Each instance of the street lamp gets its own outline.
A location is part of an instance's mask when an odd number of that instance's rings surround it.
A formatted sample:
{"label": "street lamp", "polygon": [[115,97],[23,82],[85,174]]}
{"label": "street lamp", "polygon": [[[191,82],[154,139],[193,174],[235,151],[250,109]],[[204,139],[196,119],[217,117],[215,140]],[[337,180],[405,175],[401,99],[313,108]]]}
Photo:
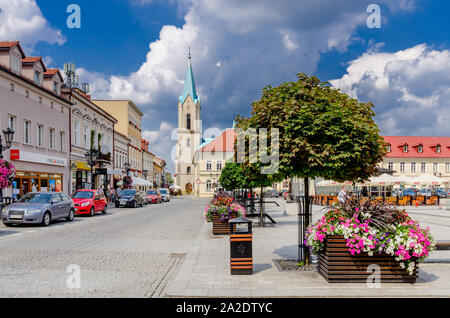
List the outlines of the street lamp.
{"label": "street lamp", "polygon": [[131,167],[129,163],[127,161],[125,164],[124,162],[124,167],[126,171],[127,176],[129,176],[129,172]]}
{"label": "street lamp", "polygon": [[3,157],[3,151],[8,149],[11,148],[13,137],[15,132],[9,127],[8,128],[8,129],[3,131],[5,141],[5,145],[3,145],[1,135],[0,138],[0,159],[4,158]]}
{"label": "street lamp", "polygon": [[88,164],[91,168],[91,189],[94,189],[95,185],[94,181],[93,168],[96,165],[98,156],[98,151],[93,149],[92,149],[85,153],[85,157]]}

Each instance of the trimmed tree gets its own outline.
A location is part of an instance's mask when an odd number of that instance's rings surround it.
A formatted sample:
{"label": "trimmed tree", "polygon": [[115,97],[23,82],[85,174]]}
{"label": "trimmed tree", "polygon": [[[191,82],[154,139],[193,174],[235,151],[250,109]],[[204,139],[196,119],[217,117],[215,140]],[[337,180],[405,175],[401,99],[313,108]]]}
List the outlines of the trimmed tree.
{"label": "trimmed tree", "polygon": [[[375,115],[372,103],[361,103],[318,79],[302,73],[297,75],[297,82],[285,82],[277,87],[269,86],[263,89],[261,100],[252,103],[251,118],[237,117],[238,124],[245,123],[245,127],[273,129],[278,128],[280,132],[279,151],[279,158],[280,162],[277,179],[295,177],[303,178],[305,186],[305,213],[309,212],[310,203],[308,190],[310,178],[322,177],[326,179],[340,181],[360,181],[367,180],[374,172],[376,165],[381,162],[385,153],[385,144],[373,119]],[[304,247],[305,265],[309,262],[308,248]],[[309,213],[303,225],[305,230],[310,224]]]}

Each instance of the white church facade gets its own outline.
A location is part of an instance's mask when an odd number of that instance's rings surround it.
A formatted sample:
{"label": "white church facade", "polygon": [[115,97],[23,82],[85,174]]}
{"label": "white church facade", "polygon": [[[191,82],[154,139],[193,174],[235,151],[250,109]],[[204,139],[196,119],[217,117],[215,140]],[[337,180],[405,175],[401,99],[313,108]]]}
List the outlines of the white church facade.
{"label": "white church facade", "polygon": [[191,61],[191,57],[189,54],[189,61],[185,79],[183,94],[180,96],[178,104],[178,126],[175,165],[176,167],[175,184],[180,187],[184,193],[191,193],[198,197],[212,197],[216,188],[221,186],[218,181],[226,161],[234,157],[234,147],[235,133],[233,129],[228,129],[223,132],[217,133],[217,136],[211,135],[212,138],[203,138],[201,115],[201,101],[196,89]]}

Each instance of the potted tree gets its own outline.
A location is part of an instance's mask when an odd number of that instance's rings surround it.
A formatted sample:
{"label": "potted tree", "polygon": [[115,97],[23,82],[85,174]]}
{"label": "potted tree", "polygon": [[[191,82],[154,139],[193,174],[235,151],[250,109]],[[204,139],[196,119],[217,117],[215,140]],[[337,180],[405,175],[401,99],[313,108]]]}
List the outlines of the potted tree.
{"label": "potted tree", "polygon": [[[262,98],[252,104],[252,116],[248,118],[238,117],[237,122],[239,127],[263,128],[270,130],[274,128],[280,130],[279,145],[279,168],[276,173],[283,179],[294,177],[303,178],[305,191],[303,210],[305,217],[303,224],[299,224],[299,230],[306,231],[311,222],[309,213],[310,209],[309,186],[310,178],[322,177],[328,180],[345,181],[358,181],[366,180],[372,176],[378,163],[382,161],[385,151],[385,144],[373,119],[375,114],[371,103],[361,103],[318,79],[304,74],[298,74],[296,82],[285,82],[277,87],[269,86],[263,89]],[[309,249],[303,244],[302,249],[304,257],[299,260],[307,270],[309,263]]]}

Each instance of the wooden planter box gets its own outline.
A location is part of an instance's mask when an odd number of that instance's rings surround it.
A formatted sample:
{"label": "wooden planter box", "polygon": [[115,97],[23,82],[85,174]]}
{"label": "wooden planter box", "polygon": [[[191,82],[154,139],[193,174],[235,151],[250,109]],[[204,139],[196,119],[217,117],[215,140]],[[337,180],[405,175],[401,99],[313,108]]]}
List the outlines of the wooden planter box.
{"label": "wooden planter box", "polygon": [[[216,235],[228,235],[230,234],[230,230],[231,228],[229,223],[228,222],[229,220],[224,221],[220,221],[220,216],[217,214],[212,214],[213,224],[213,234]],[[235,213],[232,213],[231,216],[232,219],[237,217]],[[233,225],[234,230],[236,230],[236,225]]]}
{"label": "wooden planter box", "polygon": [[355,255],[351,255],[346,244],[346,239],[342,236],[327,236],[325,243],[325,249],[323,254],[319,255],[318,271],[329,283],[366,283],[369,276],[373,274],[373,271],[366,272],[369,265],[374,264],[379,266],[381,275],[380,282],[409,283],[414,283],[417,278],[418,265],[416,263],[413,275],[409,275],[406,269],[402,269],[394,257],[386,254],[374,254],[372,257],[365,253]]}

